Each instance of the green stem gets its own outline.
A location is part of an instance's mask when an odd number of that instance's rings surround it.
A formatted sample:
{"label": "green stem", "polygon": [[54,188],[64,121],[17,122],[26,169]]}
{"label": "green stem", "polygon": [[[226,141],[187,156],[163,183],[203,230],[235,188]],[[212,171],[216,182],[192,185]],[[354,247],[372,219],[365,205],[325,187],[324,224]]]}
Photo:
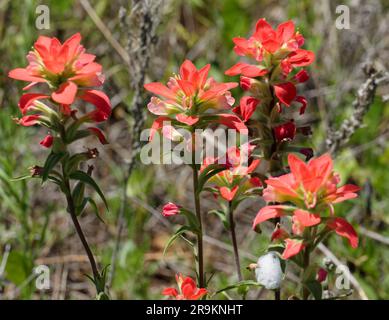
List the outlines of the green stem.
{"label": "green stem", "polygon": [[[199,225],[199,231],[197,234],[197,243],[198,249],[197,256],[198,266],[199,288],[205,288],[204,274],[203,243],[203,236],[202,219],[201,215],[200,202],[198,186],[198,171],[196,167],[195,161],[192,161],[193,179],[193,187],[195,207],[195,211],[196,215]],[[193,150],[192,152],[193,156],[195,153]],[[192,160],[196,157],[192,156]]]}
{"label": "green stem", "polygon": [[[100,273],[97,266],[94,256],[90,247],[83,232],[80,224],[77,217],[75,206],[71,190],[70,181],[65,171],[65,164],[63,161],[62,166],[63,181],[65,188],[65,194],[67,202],[68,207],[68,211],[70,215],[78,236],[80,239],[89,260],[93,274],[94,282],[96,288],[97,294],[104,292],[104,288],[101,288],[100,283]],[[62,140],[63,145],[66,147],[67,145],[65,141],[66,133],[65,128],[61,127],[60,135]]]}
{"label": "green stem", "polygon": [[310,292],[308,288],[303,284],[304,280],[304,276],[305,272],[308,268],[310,263],[310,247],[308,246],[304,249],[303,258],[303,266],[301,283],[302,285],[302,296],[303,300],[307,300],[309,296]]}
{"label": "green stem", "polygon": [[68,206],[68,210],[69,212],[77,233],[82,243],[88,257],[92,270],[95,281],[99,278],[99,272],[92,252],[83,232],[76,215],[75,213],[75,209],[73,199],[70,193],[70,191],[66,196]]}
{"label": "green stem", "polygon": [[237,272],[239,282],[243,280],[240,263],[239,254],[236,236],[235,229],[235,224],[233,216],[233,212],[232,203],[230,200],[229,205],[229,213],[228,211],[229,218],[229,222],[230,232],[233,248],[234,256]]}

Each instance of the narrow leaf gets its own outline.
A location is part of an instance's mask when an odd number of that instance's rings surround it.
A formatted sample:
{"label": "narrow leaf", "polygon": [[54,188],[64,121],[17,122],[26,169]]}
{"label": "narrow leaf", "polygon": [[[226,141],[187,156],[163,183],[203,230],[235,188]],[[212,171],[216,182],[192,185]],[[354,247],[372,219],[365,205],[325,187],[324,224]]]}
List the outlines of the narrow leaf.
{"label": "narrow leaf", "polygon": [[77,180],[85,183],[92,187],[96,191],[103,201],[108,211],[108,204],[103,193],[93,178],[83,171],[77,170],[69,175],[70,179]]}

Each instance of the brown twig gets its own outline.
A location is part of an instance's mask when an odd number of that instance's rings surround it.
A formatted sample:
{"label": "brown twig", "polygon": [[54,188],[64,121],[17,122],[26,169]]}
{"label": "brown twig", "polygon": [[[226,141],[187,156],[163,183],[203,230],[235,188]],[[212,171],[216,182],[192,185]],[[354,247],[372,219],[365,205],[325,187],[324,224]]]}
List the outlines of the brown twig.
{"label": "brown twig", "polygon": [[389,81],[389,76],[387,73],[383,74],[375,69],[371,63],[366,63],[364,67],[364,72],[366,75],[366,80],[358,89],[356,98],[352,104],[353,109],[353,113],[349,119],[345,119],[338,130],[329,130],[326,142],[327,150],[332,154],[336,154],[340,147],[344,146],[349,140],[356,130],[360,128],[363,124],[363,120],[365,115],[369,110],[374,98],[376,90],[379,84],[385,83]]}
{"label": "brown twig", "polygon": [[107,282],[110,285],[114,277],[117,257],[120,247],[121,237],[124,227],[124,217],[127,201],[127,186],[136,162],[136,158],[141,148],[140,135],[144,125],[145,119],[144,105],[145,99],[144,86],[146,74],[148,70],[151,55],[157,41],[156,30],[160,23],[162,0],[154,1],[149,1],[133,0],[131,11],[127,14],[127,10],[122,7],[120,13],[123,23],[127,30],[128,34],[127,54],[129,58],[129,65],[130,83],[134,92],[132,102],[132,108],[129,110],[133,118],[131,156],[128,163],[122,184],[122,197],[121,206],[118,214],[117,233],[114,249],[111,260],[111,266]]}

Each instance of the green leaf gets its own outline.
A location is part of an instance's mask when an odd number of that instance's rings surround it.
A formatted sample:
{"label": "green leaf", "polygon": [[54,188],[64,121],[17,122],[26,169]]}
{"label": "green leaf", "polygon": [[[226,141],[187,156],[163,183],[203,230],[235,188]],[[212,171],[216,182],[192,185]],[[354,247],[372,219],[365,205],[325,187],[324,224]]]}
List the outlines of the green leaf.
{"label": "green leaf", "polygon": [[210,178],[218,173],[223,171],[226,170],[226,166],[221,164],[211,164],[204,169],[199,176],[198,187],[198,192],[200,192],[202,191],[205,184]]}
{"label": "green leaf", "polygon": [[316,280],[311,281],[305,282],[303,284],[311,293],[315,300],[321,300],[322,298],[322,287],[320,283]]}
{"label": "green leaf", "polygon": [[88,203],[88,199],[86,198],[84,198],[80,204],[76,206],[75,205],[76,216],[77,216],[81,215],[85,208],[87,203]]}
{"label": "green leaf", "polygon": [[84,197],[85,183],[81,182],[78,182],[74,188],[72,192],[72,196],[75,206],[80,206],[82,203],[84,199]]}
{"label": "green leaf", "polygon": [[222,210],[218,209],[217,211],[216,209],[208,212],[209,214],[213,214],[217,216],[221,221],[226,229],[229,229],[229,222],[227,218],[226,213]]}
{"label": "green leaf", "polygon": [[96,216],[101,222],[105,224],[105,222],[101,217],[99,212],[98,207],[96,203],[92,198],[88,197],[86,199],[92,207],[94,210],[94,212]]}
{"label": "green leaf", "polygon": [[182,236],[183,233],[190,231],[192,231],[192,230],[189,226],[183,225],[185,226],[180,227],[172,236],[168,241],[165,247],[163,252],[163,256],[165,256],[166,252],[178,237]]}
{"label": "green leaf", "polygon": [[196,233],[199,233],[200,231],[200,227],[199,222],[195,214],[191,211],[184,208],[180,208],[180,213],[182,213],[186,218],[188,223],[192,230],[192,231],[196,231]]}
{"label": "green leaf", "polygon": [[77,170],[69,175],[70,180],[71,179],[80,181],[85,183],[92,187],[98,194],[103,201],[108,211],[108,204],[103,193],[93,178],[83,171]]}
{"label": "green leaf", "polygon": [[252,286],[258,287],[262,286],[262,285],[255,281],[251,280],[244,280],[232,285],[230,285],[220,290],[219,290],[214,294],[218,294],[223,292],[226,291],[234,289],[242,290],[242,287],[245,288]]}
{"label": "green leaf", "polygon": [[47,158],[43,168],[42,179],[42,183],[46,181],[48,178],[52,169],[54,168],[56,164],[58,164],[61,160],[67,153],[68,152],[62,152],[56,153],[52,152]]}
{"label": "green leaf", "polygon": [[12,178],[9,180],[13,182],[18,181],[25,180],[31,178],[32,178],[31,174],[27,174],[14,178]]}

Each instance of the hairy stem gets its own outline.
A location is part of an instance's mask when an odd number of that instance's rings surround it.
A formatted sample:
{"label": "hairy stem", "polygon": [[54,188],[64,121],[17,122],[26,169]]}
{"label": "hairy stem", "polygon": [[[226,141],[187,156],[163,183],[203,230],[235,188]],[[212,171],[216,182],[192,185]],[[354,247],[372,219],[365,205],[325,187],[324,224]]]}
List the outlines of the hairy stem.
{"label": "hairy stem", "polygon": [[[62,165],[62,169],[63,181],[65,189],[65,194],[67,202],[68,207],[68,211],[70,215],[78,236],[81,241],[90,263],[93,274],[94,282],[96,289],[97,293],[104,292],[104,289],[100,288],[98,284],[99,284],[100,274],[93,254],[84,234],[77,218],[76,210],[74,200],[72,196],[72,193],[69,179],[65,171],[65,164],[63,161]],[[63,142],[64,146],[66,146],[66,132],[64,127],[61,127],[60,135]]]}
{"label": "hairy stem", "polygon": [[97,279],[99,276],[99,272],[92,252],[83,232],[76,215],[73,200],[71,195],[70,194],[66,196],[70,215],[74,225],[77,233],[82,243],[88,257],[92,270],[94,278]]}
{"label": "hairy stem", "polygon": [[[199,230],[197,233],[197,249],[198,275],[198,284],[200,288],[205,288],[204,274],[203,241],[203,232],[201,211],[200,204],[200,196],[198,170],[196,163],[196,135],[193,133],[192,136],[192,160],[193,182],[193,188],[195,208],[195,212],[198,222]],[[195,132],[195,128],[194,127],[192,132]]]}
{"label": "hairy stem", "polygon": [[199,225],[199,231],[197,234],[197,238],[198,254],[197,258],[198,264],[198,269],[199,285],[200,289],[205,287],[204,275],[203,242],[203,234],[202,221],[200,205],[200,201],[198,189],[198,171],[194,162],[194,160],[192,165],[193,173],[193,187],[195,207],[195,211],[196,215]]}
{"label": "hairy stem", "polygon": [[238,278],[239,282],[243,280],[240,263],[239,254],[236,236],[235,229],[235,224],[233,214],[232,202],[230,200],[229,205],[229,213],[228,211],[229,218],[229,222],[230,232],[233,248],[234,254],[234,258],[236,266]]}
{"label": "hairy stem", "polygon": [[308,288],[305,287],[303,283],[304,279],[303,280],[305,272],[309,266],[310,262],[310,249],[311,248],[307,247],[304,249],[303,262],[302,279],[301,278],[302,290],[302,296],[303,300],[307,300],[309,296],[310,292]]}

